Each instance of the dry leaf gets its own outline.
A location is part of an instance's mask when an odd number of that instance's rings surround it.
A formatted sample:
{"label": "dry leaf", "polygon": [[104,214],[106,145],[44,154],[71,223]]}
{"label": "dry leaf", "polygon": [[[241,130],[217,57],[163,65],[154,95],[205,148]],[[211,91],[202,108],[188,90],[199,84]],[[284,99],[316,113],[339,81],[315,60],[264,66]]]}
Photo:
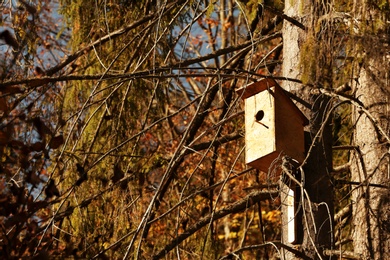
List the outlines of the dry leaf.
{"label": "dry leaf", "polygon": [[6,132],[0,131],[0,145],[5,145],[7,144],[9,140],[8,141],[8,136]]}
{"label": "dry leaf", "polygon": [[47,198],[51,198],[51,197],[55,196],[59,197],[60,195],[59,191],[56,186],[53,180],[50,180],[48,186],[46,188],[45,193],[47,197]]}
{"label": "dry leaf", "polygon": [[56,136],[51,139],[49,143],[49,147],[52,149],[56,149],[60,147],[64,142],[64,140],[63,135],[58,135],[60,136]]}
{"label": "dry leaf", "polygon": [[5,98],[3,97],[1,97],[0,100],[0,111],[4,111],[3,112],[5,115],[8,111],[8,105]]}
{"label": "dry leaf", "polygon": [[43,140],[45,138],[46,134],[50,135],[52,134],[51,131],[40,118],[36,117],[32,120],[32,121],[37,131]]}
{"label": "dry leaf", "polygon": [[45,144],[42,142],[35,142],[37,143],[33,143],[30,147],[30,150],[33,151],[38,151],[36,152],[43,151],[45,147]]}

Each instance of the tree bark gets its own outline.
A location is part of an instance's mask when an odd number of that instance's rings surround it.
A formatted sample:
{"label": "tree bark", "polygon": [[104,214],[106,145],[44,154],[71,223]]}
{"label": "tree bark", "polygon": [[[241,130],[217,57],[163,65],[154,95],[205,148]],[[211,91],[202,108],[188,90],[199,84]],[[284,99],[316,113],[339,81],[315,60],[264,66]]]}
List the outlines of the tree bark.
{"label": "tree bark", "polygon": [[379,184],[389,187],[390,176],[389,157],[389,144],[387,138],[381,132],[380,127],[388,136],[389,130],[389,82],[388,78],[389,62],[384,52],[386,45],[380,42],[379,37],[374,40],[365,40],[364,47],[366,57],[356,84],[356,96],[370,113],[368,115],[360,108],[355,106],[353,111],[355,125],[354,140],[355,150],[352,154],[351,180],[360,183],[358,187],[352,190],[353,214],[353,237],[354,251],[364,259],[390,259],[390,192],[388,188],[374,187],[368,184]]}
{"label": "tree bark", "polygon": [[[298,202],[297,210],[301,210],[301,214],[296,215],[297,229],[296,233],[295,248],[299,248],[305,255],[312,259],[318,259],[323,256],[323,249],[332,249],[333,239],[332,229],[333,221],[333,192],[329,174],[332,167],[332,135],[329,120],[326,123],[324,120],[327,116],[327,108],[329,99],[323,96],[313,95],[312,91],[314,87],[323,87],[319,85],[309,86],[289,81],[283,84],[284,88],[305,102],[309,107],[297,104],[308,118],[310,122],[306,130],[308,131],[306,144],[308,155],[307,160],[299,177],[302,187],[298,187],[296,194],[301,197]],[[285,19],[283,29],[283,76],[287,78],[301,79],[304,65],[300,59],[302,45],[305,41],[307,36],[307,31]],[[285,15],[291,19],[291,18],[302,24],[307,28],[313,9],[310,2],[301,0],[302,1],[285,1]],[[286,208],[283,204],[282,209],[282,244],[287,242],[286,226],[288,224],[285,216],[286,212]],[[297,259],[293,254],[284,250],[282,259]],[[282,204],[286,199],[286,192],[282,192]],[[315,84],[321,84],[321,81],[315,81]],[[325,77],[328,71],[323,71]]]}

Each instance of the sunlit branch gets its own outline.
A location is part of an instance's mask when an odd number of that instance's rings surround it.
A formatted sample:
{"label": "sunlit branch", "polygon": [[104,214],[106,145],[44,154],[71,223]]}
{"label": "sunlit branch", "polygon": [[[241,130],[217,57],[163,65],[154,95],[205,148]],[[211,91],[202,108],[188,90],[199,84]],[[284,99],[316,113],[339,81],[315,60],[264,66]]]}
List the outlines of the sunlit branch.
{"label": "sunlit branch", "polygon": [[[253,245],[242,247],[218,259],[221,260],[226,259],[230,259],[234,256],[238,255],[243,252],[247,251],[251,251],[261,249],[265,247],[276,247],[277,249],[283,248],[290,252],[294,253],[295,255],[301,259],[305,260],[309,260],[312,258],[307,257],[305,254],[298,250],[292,247],[282,243],[279,241],[271,241],[263,244],[257,245]],[[278,249],[279,254],[280,254],[279,250]]]}
{"label": "sunlit branch", "polygon": [[153,256],[153,259],[158,259],[162,258],[170,251],[190,236],[197,231],[208,224],[212,218],[215,220],[225,217],[227,215],[238,212],[250,207],[259,202],[264,200],[271,199],[276,196],[277,196],[279,192],[275,190],[276,191],[257,191],[253,192],[244,198],[226,207],[215,212],[211,215],[209,215],[201,219],[196,223],[170,242],[159,252]]}

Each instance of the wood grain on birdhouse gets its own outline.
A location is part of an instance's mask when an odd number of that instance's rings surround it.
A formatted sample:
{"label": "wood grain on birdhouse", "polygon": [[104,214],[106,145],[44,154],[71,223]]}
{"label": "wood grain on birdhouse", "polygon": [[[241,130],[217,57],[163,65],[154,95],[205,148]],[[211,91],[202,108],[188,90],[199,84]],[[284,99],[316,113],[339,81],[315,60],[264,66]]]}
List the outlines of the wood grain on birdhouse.
{"label": "wood grain on birdhouse", "polygon": [[272,162],[280,155],[287,155],[299,162],[303,161],[305,157],[304,138],[304,126],[309,122],[306,118],[285,93],[283,89],[272,79],[267,78],[240,88],[237,92],[245,101],[245,127],[246,163],[255,168],[267,172]]}

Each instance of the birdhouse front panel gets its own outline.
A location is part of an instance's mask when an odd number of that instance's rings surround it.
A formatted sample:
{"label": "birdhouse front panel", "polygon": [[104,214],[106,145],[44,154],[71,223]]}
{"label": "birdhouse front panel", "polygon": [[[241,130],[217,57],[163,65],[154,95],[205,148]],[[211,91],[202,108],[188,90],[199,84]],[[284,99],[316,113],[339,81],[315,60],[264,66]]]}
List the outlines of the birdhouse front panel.
{"label": "birdhouse front panel", "polygon": [[263,157],[276,151],[276,142],[275,136],[276,132],[275,125],[275,101],[274,96],[267,90],[245,99],[245,118],[246,132],[245,136],[246,150],[246,163],[253,167],[265,170],[268,163]]}

